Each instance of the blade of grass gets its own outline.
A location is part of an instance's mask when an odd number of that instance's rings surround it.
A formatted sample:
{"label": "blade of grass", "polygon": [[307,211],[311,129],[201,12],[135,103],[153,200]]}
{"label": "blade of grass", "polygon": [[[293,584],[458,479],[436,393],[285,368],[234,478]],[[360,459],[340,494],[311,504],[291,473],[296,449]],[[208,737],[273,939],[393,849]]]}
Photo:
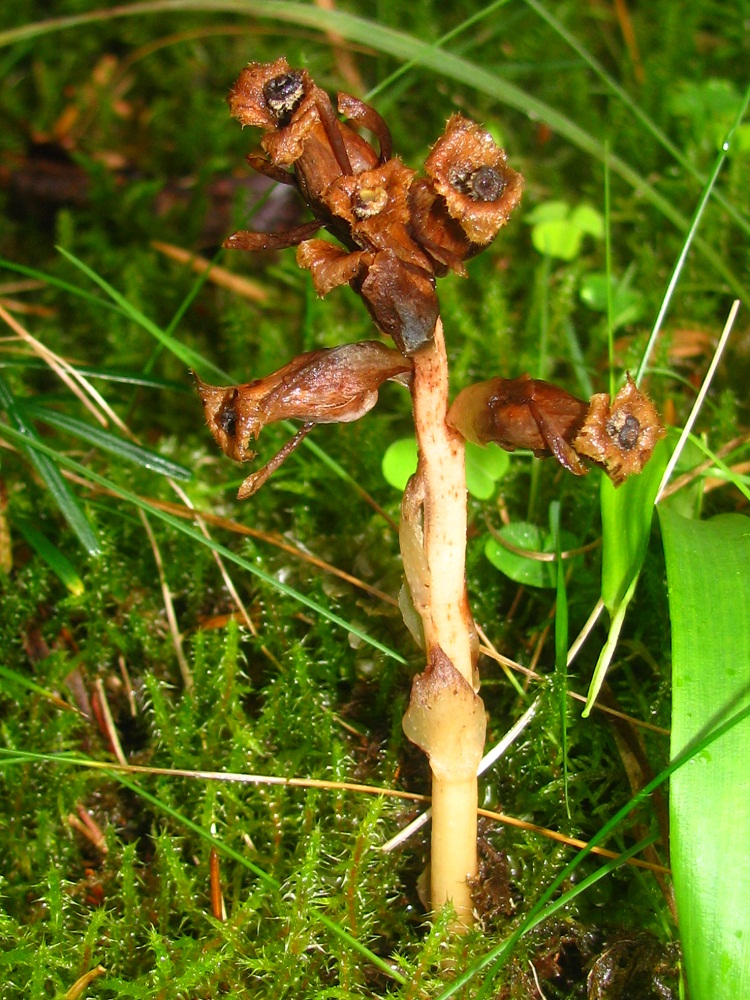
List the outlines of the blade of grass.
{"label": "blade of grass", "polygon": [[[97,368],[92,368],[85,365],[71,365],[72,369],[82,376],[90,380],[97,379],[103,381],[117,384],[130,385],[139,387],[188,393],[187,387],[181,382],[156,376],[146,375],[142,372],[129,371],[103,367]],[[0,369],[7,368],[17,370],[48,371],[49,367],[46,363],[30,358],[4,358],[0,359]]]}
{"label": "blade of grass", "polygon": [[[60,709],[76,712],[79,711],[58,695],[50,691],[28,678],[0,664],[0,678],[24,691],[32,692],[53,703]],[[11,753],[7,749],[0,748],[0,753]]]}
{"label": "blade of grass", "polygon": [[732,330],[740,305],[739,300],[735,300],[730,310],[710,364],[695,400],[670,459],[664,471],[661,483],[655,499],[656,503],[667,485],[676,466],[685,444],[688,439],[709,389]]}
{"label": "blade of grass", "polygon": [[162,329],[139,310],[102,277],[77,257],[62,247],[56,247],[61,254],[95,283],[119,306],[123,313],[135,323],[143,328],[161,344],[169,350],[190,369],[198,368],[226,380],[231,381],[230,376],[217,366],[205,359],[202,355],[186,346],[169,334],[165,333]]}
{"label": "blade of grass", "polygon": [[31,524],[27,519],[13,516],[13,524],[20,532],[29,544],[52,570],[65,587],[75,596],[80,596],[84,591],[84,585],[77,571],[68,559],[50,539]]}
{"label": "blade of grass", "polygon": [[551,533],[556,559],[556,589],[554,642],[555,660],[554,686],[557,694],[559,707],[565,808],[568,819],[571,818],[568,781],[568,722],[567,655],[569,635],[569,622],[567,596],[565,577],[565,563],[562,557],[562,551],[560,521],[560,501],[554,501],[550,506],[549,516]]}
{"label": "blade of grass", "polygon": [[710,176],[703,190],[689,227],[682,249],[675,265],[647,344],[642,356],[635,380],[639,385],[645,371],[647,363],[658,335],[691,246],[695,240],[700,223],[709,199],[725,161],[736,131],[740,124],[750,102],[750,88],[749,86],[742,105],[716,159]]}
{"label": "blade of grass", "polygon": [[[349,13],[282,0],[151,0],[143,3],[120,6],[39,22],[0,32],[0,47],[40,35],[113,18],[168,12],[194,11],[236,13],[245,16],[263,17],[308,27],[324,32],[335,32],[346,39],[405,61],[412,60],[422,67],[475,88],[498,101],[549,125],[556,133],[601,162],[607,158],[604,144],[577,124],[555,109],[505,80],[496,73],[477,66],[466,59],[405,33]],[[681,231],[689,229],[688,220],[640,174],[620,157],[610,154],[608,160],[612,172],[617,174]],[[747,299],[750,295],[736,275],[724,263],[722,257],[703,241],[696,240],[695,245],[714,269],[740,297]]]}
{"label": "blade of grass", "polygon": [[95,532],[73,492],[63,478],[57,464],[63,458],[51,448],[42,447],[33,426],[26,422],[13,394],[3,377],[0,374],[0,404],[5,410],[15,429],[8,427],[0,429],[3,436],[13,439],[21,451],[29,458],[45,484],[63,516],[90,556],[99,556],[102,550]]}
{"label": "blade of grass", "polygon": [[122,313],[121,309],[113,302],[108,301],[77,286],[49,274],[16,262],[0,258],[0,268],[6,269],[43,282],[62,291],[109,310]]}
{"label": "blade of grass", "polygon": [[107,451],[123,461],[131,462],[164,476],[184,481],[192,479],[192,471],[165,458],[153,451],[123,440],[115,435],[53,409],[34,403],[18,404],[19,411],[25,416],[42,422],[73,435],[97,447]]}
{"label": "blade of grass", "polygon": [[[746,720],[708,753],[697,755],[691,767],[677,772],[670,783],[671,859],[688,983],[692,1000],[727,1000],[750,995],[750,875],[750,785],[747,762],[750,755],[750,720]],[[729,714],[750,704],[750,519],[736,514],[721,515],[704,522],[689,520],[661,505],[659,511],[666,561],[672,635],[673,698],[671,748],[676,757]]]}
{"label": "blade of grass", "polygon": [[403,665],[408,661],[393,649],[371,636],[354,624],[346,621],[329,609],[291,587],[224,546],[210,538],[206,538],[199,530],[151,504],[137,495],[89,469],[64,455],[56,455],[53,449],[38,440],[28,440],[24,434],[7,426],[3,431],[7,439],[20,446],[25,446],[44,455],[55,456],[60,464],[76,473],[85,480],[99,486],[136,507],[161,520],[195,541],[210,548],[248,572],[276,591],[303,605],[322,617],[360,639],[386,656]]}

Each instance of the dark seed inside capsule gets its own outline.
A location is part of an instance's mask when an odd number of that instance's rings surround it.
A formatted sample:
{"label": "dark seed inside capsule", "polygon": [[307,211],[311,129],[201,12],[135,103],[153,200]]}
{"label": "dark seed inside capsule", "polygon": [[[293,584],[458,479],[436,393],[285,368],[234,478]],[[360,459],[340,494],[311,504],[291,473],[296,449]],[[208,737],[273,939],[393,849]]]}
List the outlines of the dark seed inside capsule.
{"label": "dark seed inside capsule", "polygon": [[449,173],[448,178],[452,186],[460,193],[477,202],[490,202],[498,200],[504,192],[506,184],[502,174],[496,168],[486,165],[477,168],[473,170],[467,165],[454,167]]}
{"label": "dark seed inside capsule", "polygon": [[505,188],[505,182],[499,171],[490,166],[482,166],[470,174],[466,181],[469,195],[475,201],[493,202],[500,198]]}
{"label": "dark seed inside capsule", "polygon": [[299,72],[292,72],[275,77],[267,81],[263,88],[263,93],[268,109],[281,124],[286,124],[303,99],[304,95],[304,86],[302,77]]}
{"label": "dark seed inside capsule", "polygon": [[217,415],[217,421],[220,427],[229,438],[234,438],[236,434],[237,414],[235,404],[235,399],[237,394],[235,390],[230,397],[226,399]]}
{"label": "dark seed inside capsule", "polygon": [[618,445],[624,451],[630,451],[637,443],[641,427],[640,423],[636,417],[630,414],[621,422],[610,420],[607,426],[607,430],[610,436]]}

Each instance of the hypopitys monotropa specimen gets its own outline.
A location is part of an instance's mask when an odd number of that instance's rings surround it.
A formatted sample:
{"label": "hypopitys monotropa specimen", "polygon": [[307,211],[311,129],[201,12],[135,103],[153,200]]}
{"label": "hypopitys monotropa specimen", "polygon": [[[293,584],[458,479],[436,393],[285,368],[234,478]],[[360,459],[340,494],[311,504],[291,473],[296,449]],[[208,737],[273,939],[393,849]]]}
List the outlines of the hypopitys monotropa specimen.
{"label": "hypopitys monotropa specimen", "polygon": [[[645,458],[645,426],[659,427],[654,411],[646,418],[621,409],[618,402],[595,396],[590,405],[547,383],[527,379],[495,380],[464,390],[449,413],[447,357],[435,281],[449,270],[465,275],[464,262],[491,244],[521,198],[522,181],[485,128],[456,113],[426,159],[423,176],[392,155],[389,129],[376,111],[350,95],[338,94],[337,115],[330,99],[303,69],[294,69],[282,58],[271,63],[247,65],[229,95],[231,112],[241,123],[262,129],[261,152],[248,155],[251,168],[299,190],[313,220],[285,233],[236,232],[225,241],[228,248],[251,250],[298,246],[297,258],[321,296],[346,283],[360,296],[379,331],[392,339],[397,351],[371,341],[303,355],[264,379],[224,388],[198,383],[209,425],[217,441],[229,456],[244,462],[254,456],[248,445],[268,422],[288,417],[304,421],[300,432],[268,465],[245,480],[239,496],[251,495],[316,423],[356,420],[374,405],[381,382],[392,378],[409,385],[420,459],[403,497],[400,540],[406,583],[402,604],[424,650],[426,669],[414,679],[403,730],[428,755],[432,773],[432,838],[430,900],[433,910],[451,901],[457,929],[474,921],[470,884],[477,871],[477,769],[484,747],[485,713],[478,691],[477,640],[464,582],[467,517],[464,459],[465,440],[496,441],[507,448],[526,447],[539,454],[552,454],[575,474],[586,471],[585,459],[600,463],[616,482],[635,469],[611,457],[612,446]],[[376,138],[377,150],[357,130],[365,126]],[[312,237],[324,227],[339,243]]]}

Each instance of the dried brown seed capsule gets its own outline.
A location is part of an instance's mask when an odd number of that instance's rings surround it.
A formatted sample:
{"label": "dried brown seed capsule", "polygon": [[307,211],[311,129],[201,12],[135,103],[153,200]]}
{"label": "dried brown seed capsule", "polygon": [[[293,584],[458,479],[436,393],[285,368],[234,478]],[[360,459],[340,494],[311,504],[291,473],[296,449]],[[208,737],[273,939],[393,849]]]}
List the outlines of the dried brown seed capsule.
{"label": "dried brown seed capsule", "polygon": [[351,205],[352,211],[355,217],[360,220],[368,219],[381,213],[388,204],[388,195],[386,190],[382,187],[369,188],[363,187],[353,196]]}
{"label": "dried brown seed capsule", "polygon": [[447,422],[468,440],[483,445],[491,441],[508,450],[529,449],[538,457],[552,455],[568,470],[579,476],[587,471],[584,459],[599,464],[617,487],[631,475],[639,473],[650,457],[657,442],[665,433],[653,404],[636,386],[628,373],[626,383],[610,404],[609,394],[595,394],[588,403],[547,382],[525,375],[513,380],[496,378],[470,386],[460,393],[448,412]]}
{"label": "dried brown seed capsule", "polygon": [[362,298],[379,329],[392,337],[401,351],[409,358],[433,339],[438,310],[434,279],[450,268],[464,274],[462,260],[476,253],[492,239],[520,197],[521,177],[507,166],[505,156],[485,129],[455,114],[425,163],[429,179],[416,180],[414,172],[392,157],[390,134],[382,118],[369,106],[347,94],[339,94],[339,110],[353,122],[370,130],[379,139],[380,155],[357,132],[337,118],[329,98],[303,69],[292,69],[284,58],[271,63],[253,63],[244,69],[230,95],[231,113],[244,124],[258,125],[266,131],[261,143],[268,159],[252,155],[251,166],[277,180],[295,184],[318,222],[341,241],[350,253],[337,252],[310,238],[316,222],[287,233],[265,234],[241,231],[228,238],[224,246],[245,250],[270,249],[301,243],[297,262],[310,269],[320,295],[347,281]]}
{"label": "dried brown seed capsule", "polygon": [[444,135],[437,141],[425,163],[425,168],[436,193],[443,198],[449,216],[458,222],[470,242],[482,246],[492,241],[520,200],[522,189],[522,177],[508,166],[505,152],[497,146],[489,132],[481,126],[455,113],[448,122]]}
{"label": "dried brown seed capsule", "polygon": [[483,445],[491,441],[510,451],[520,448],[531,450],[538,458],[553,455],[565,468],[577,475],[585,474],[587,468],[570,444],[582,425],[588,406],[586,402],[547,382],[524,375],[512,380],[496,378],[467,387],[456,398],[447,415],[448,424],[458,430],[467,440]]}
{"label": "dried brown seed capsule", "polygon": [[620,414],[618,418],[611,418],[607,423],[607,432],[609,435],[622,451],[630,451],[636,445],[641,429],[640,422],[634,415],[630,414],[624,415]]}
{"label": "dried brown seed capsule", "polygon": [[597,394],[592,396],[589,409],[580,430],[572,443],[577,452],[603,467],[616,486],[621,485],[629,476],[640,472],[650,457],[654,448],[665,432],[653,403],[639,390],[628,372],[625,384],[610,403],[609,394]]}
{"label": "dried brown seed capsule", "polygon": [[414,173],[396,157],[374,168],[347,175],[341,175],[333,180],[321,198],[328,213],[349,225],[354,242],[363,248],[392,246],[397,242],[411,242],[411,253],[420,254],[419,248],[411,241],[406,230],[409,219],[407,195]]}
{"label": "dried brown seed capsule", "polygon": [[457,191],[468,196],[474,201],[491,202],[495,201],[501,197],[506,187],[506,181],[498,170],[490,166],[483,166],[475,170],[467,173],[456,170],[450,172],[450,181]]}
{"label": "dried brown seed capsule", "polygon": [[280,120],[285,117],[290,118],[299,109],[304,97],[314,89],[314,85],[306,70],[292,69],[283,57],[269,63],[251,63],[243,69],[229,94],[230,113],[243,124],[260,127],[270,133],[289,122]]}

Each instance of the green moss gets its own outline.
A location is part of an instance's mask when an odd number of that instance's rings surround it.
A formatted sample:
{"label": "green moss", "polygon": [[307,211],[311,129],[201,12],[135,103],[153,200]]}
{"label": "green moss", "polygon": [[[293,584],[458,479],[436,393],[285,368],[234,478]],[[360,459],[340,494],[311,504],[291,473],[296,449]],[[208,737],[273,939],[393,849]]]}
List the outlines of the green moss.
{"label": "green moss", "polygon": [[[0,516],[9,523],[11,571],[0,573],[0,741],[7,752],[47,754],[43,760],[0,757],[0,978],[4,998],[64,998],[78,978],[101,963],[107,971],[85,988],[91,998],[335,997],[440,995],[450,978],[507,936],[572,854],[529,831],[492,826],[485,837],[507,865],[511,907],[485,916],[484,932],[451,942],[442,916],[428,926],[416,892],[426,841],[383,855],[377,847],[413,817],[418,806],[349,792],[139,775],[136,790],[112,774],[60,762],[60,755],[114,761],[95,695],[103,689],[126,759],[141,766],[351,781],[426,792],[426,764],[401,737],[400,717],[420,655],[394,606],[276,546],[279,538],[396,597],[401,582],[397,535],[368,499],[397,519],[400,495],[381,478],[380,463],[386,444],[409,433],[409,398],[398,386],[384,386],[377,409],[360,423],[317,428],[313,439],[343,470],[344,478],[304,446],[251,502],[236,504],[233,492],[245,471],[219,455],[206,430],[187,368],[54,249],[57,243],[77,255],[163,331],[195,290],[195,275],[150,247],[156,239],[214,256],[217,215],[231,228],[248,224],[253,200],[237,193],[226,210],[214,198],[215,185],[246,174],[242,159],[258,138],[230,121],[223,97],[244,62],[286,54],[331,89],[355,90],[325,36],[306,28],[197,12],[106,20],[2,47],[6,125],[0,138],[1,178],[32,179],[39,160],[24,159],[30,136],[52,142],[57,122],[73,119],[65,138],[88,196],[54,205],[2,192],[9,216],[0,233],[1,256],[40,273],[40,286],[0,293],[27,300],[33,311],[18,316],[46,346],[99,375],[91,381],[143,443],[194,470],[186,489],[196,507],[267,534],[250,538],[209,523],[213,537],[269,576],[265,582],[228,561],[228,571],[253,625],[241,622],[210,549],[149,514],[194,686],[186,691],[170,631],[154,553],[133,505],[96,487],[70,485],[102,542],[103,556],[88,559],[25,455],[3,448]],[[583,282],[605,270],[603,242],[587,240],[575,261],[543,262],[520,215],[463,278],[440,283],[455,391],[479,378],[543,370],[577,394],[608,389],[606,329],[579,299]],[[544,682],[530,681],[521,698],[496,663],[482,662],[490,735],[499,739],[539,692],[542,706],[530,729],[482,782],[482,804],[584,838],[593,835],[632,794],[608,725],[601,716],[582,723],[574,706],[568,722],[571,817],[565,811],[558,700]],[[691,215],[701,187],[527,4],[505,4],[447,43],[447,49],[554,106],[625,159],[684,215]],[[220,254],[217,263],[264,286],[264,303],[242,299],[208,281],[198,291],[171,335],[241,382],[269,373],[298,352],[374,336],[362,304],[346,289],[319,301],[289,253],[257,258]],[[643,79],[608,12],[572,2],[553,11],[703,172],[709,169],[715,140],[664,95],[683,92],[689,81],[720,79],[740,93],[744,38],[739,18],[702,2],[685,10],[661,0],[634,17]],[[561,500],[563,528],[584,546],[599,536],[597,478],[564,479],[553,464],[515,455],[490,501],[471,501],[467,579],[477,620],[500,651],[545,676],[553,672],[552,591],[516,587],[484,558],[488,526],[534,518],[544,531],[550,501]],[[375,98],[407,163],[418,164],[455,109],[501,129],[513,164],[527,175],[523,213],[553,198],[603,209],[602,163],[472,83],[414,66]],[[562,942],[581,967],[541,981],[545,997],[583,996],[589,940],[598,956],[623,927],[674,935],[670,912],[652,881],[627,871],[596,884],[571,904],[564,923],[537,929],[490,989],[528,996],[528,960]],[[618,332],[617,365],[635,367],[684,237],[656,209],[615,174],[612,179],[613,272],[617,280],[632,266],[641,316]],[[668,632],[661,556],[652,545],[610,680],[622,710],[664,726],[668,718]],[[694,249],[667,321],[673,343],[684,329],[716,334],[724,321],[727,285]],[[41,440],[121,488],[166,504],[176,496],[161,477],[39,425]],[[485,5],[420,3],[342,6],[431,42]],[[747,419],[747,360],[738,347],[698,428],[716,451]],[[93,421],[65,386],[7,340],[0,363],[13,392]],[[706,359],[673,353],[664,339],[650,391],[683,418]],[[747,240],[712,202],[699,235],[739,281],[747,272]],[[599,593],[600,557],[595,548],[572,562],[567,584],[572,636],[581,627]],[[13,526],[26,518],[70,559],[85,586],[74,598]],[[274,580],[294,588],[409,661],[407,667],[280,592]],[[747,151],[739,150],[729,162],[722,194],[746,214]],[[393,55],[352,50],[366,89],[401,67]],[[219,840],[226,923],[212,915],[209,874],[210,836]],[[48,5],[8,0],[0,17],[5,30],[49,16]],[[570,669],[570,686],[586,691],[602,629]],[[403,990],[328,919],[411,981]],[[664,736],[649,732],[643,740],[655,771],[667,758]],[[258,442],[261,458],[282,445],[289,430],[274,426]],[[82,810],[102,829],[106,851],[81,832]],[[733,508],[735,496],[722,489],[708,499],[712,511]],[[110,83],[96,85],[106,59],[113,59]],[[94,8],[67,2],[55,16]]]}

